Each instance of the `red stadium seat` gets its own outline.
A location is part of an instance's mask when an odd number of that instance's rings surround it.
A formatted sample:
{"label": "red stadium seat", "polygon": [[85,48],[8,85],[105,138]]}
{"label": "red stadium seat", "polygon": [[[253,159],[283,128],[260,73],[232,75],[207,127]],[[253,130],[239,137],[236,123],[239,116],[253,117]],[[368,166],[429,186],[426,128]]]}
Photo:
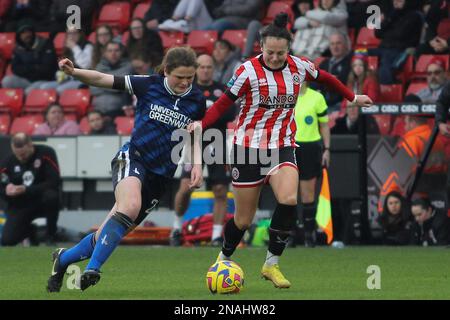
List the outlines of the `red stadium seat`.
{"label": "red stadium seat", "polygon": [[64,32],[58,32],[54,38],[53,41],[54,46],[57,56],[61,56],[62,55],[65,44],[66,33]]}
{"label": "red stadium seat", "polygon": [[266,25],[272,22],[278,13],[284,12],[288,14],[289,18],[289,23],[292,24],[294,20],[294,15],[291,8],[291,4],[285,2],[279,1],[273,1],[275,2],[271,2],[267,10],[266,16],[263,18],[262,22],[265,26]]}
{"label": "red stadium seat", "polygon": [[7,32],[3,33],[0,33],[0,53],[6,61],[11,59],[13,50],[14,50],[15,44],[16,33],[14,32]]}
{"label": "red stadium seat", "polygon": [[96,32],[94,31],[92,32],[91,32],[87,38],[87,39],[91,44],[95,44],[96,42]]}
{"label": "red stadium seat", "polygon": [[48,39],[50,37],[50,33],[48,32],[36,32],[36,35],[40,36],[40,37]]}
{"label": "red stadium seat", "polygon": [[7,114],[0,114],[0,135],[7,135],[9,132],[11,117]]}
{"label": "red stadium seat", "polygon": [[406,87],[406,83],[410,81],[411,74],[413,73],[414,60],[412,55],[409,55],[406,60],[403,66],[401,71],[396,75],[397,79],[400,80],[404,87],[405,85]]}
{"label": "red stadium seat", "polygon": [[442,38],[445,39],[446,39],[450,38],[450,19],[448,18],[446,19],[441,20],[437,29],[437,35]]}
{"label": "red stadium seat", "polygon": [[222,35],[222,39],[228,40],[231,43],[237,47],[241,48],[241,51],[244,51],[247,39],[247,30],[243,29],[244,30],[225,30],[223,34]]}
{"label": "red stadium seat", "polygon": [[104,5],[101,9],[97,23],[97,25],[107,24],[114,28],[118,29],[120,33],[124,32],[128,28],[130,19],[131,10],[130,3],[126,2],[112,2]]}
{"label": "red stadium seat", "polygon": [[38,127],[42,122],[43,124],[44,120],[43,116],[39,114],[40,115],[29,115],[15,118],[11,126],[10,133],[11,135],[15,134],[19,132],[23,132],[31,136],[37,126]]}
{"label": "red stadium seat", "polygon": [[134,127],[134,117],[118,116],[120,117],[116,117],[114,121],[116,125],[118,135],[131,135],[132,131]]}
{"label": "red stadium seat", "polygon": [[171,32],[167,31],[160,31],[158,32],[161,38],[163,47],[166,50],[172,47],[179,46],[184,44],[184,33],[180,31]]}
{"label": "red stadium seat", "polygon": [[26,113],[44,112],[47,107],[52,103],[57,102],[57,93],[55,89],[35,89],[30,91],[25,100],[25,103],[23,108],[23,112]]}
{"label": "red stadium seat", "polygon": [[62,107],[65,113],[74,113],[80,118],[85,115],[90,104],[90,100],[91,98],[89,89],[69,89],[64,91],[63,91],[59,99],[59,103]]}
{"label": "red stadium seat", "polygon": [[13,118],[17,116],[21,113],[23,102],[23,98],[24,94],[22,89],[2,88],[0,91],[0,112],[8,112]]}
{"label": "red stadium seat", "polygon": [[398,103],[402,102],[403,98],[403,86],[400,84],[394,84],[392,85],[380,85],[380,97],[379,101],[381,102],[392,103]]}
{"label": "red stadium seat", "polygon": [[87,116],[85,116],[80,120],[79,127],[80,129],[83,134],[89,134],[90,132],[90,127],[87,118]]}
{"label": "red stadium seat", "polygon": [[214,30],[194,30],[189,33],[187,40],[187,44],[193,48],[198,54],[202,54],[206,53],[211,55],[214,48],[214,44],[218,39],[218,32]]}
{"label": "red stadium seat", "polygon": [[412,82],[409,86],[405,94],[406,95],[412,94],[416,94],[421,90],[427,87],[429,87],[428,86],[427,82]]}
{"label": "red stadium seat", "polygon": [[391,132],[389,134],[392,136],[402,136],[404,135],[406,131],[405,124],[405,117],[403,116],[396,116],[394,122]]}
{"label": "red stadium seat", "polygon": [[364,28],[361,28],[358,34],[356,42],[356,47],[374,48],[379,46],[381,40],[375,37],[374,30],[375,29],[370,29],[366,27],[362,27]]}
{"label": "red stadium seat", "polygon": [[391,115],[375,115],[373,116],[376,121],[380,131],[381,136],[382,135],[386,135],[390,134],[391,128]]}
{"label": "red stadium seat", "polygon": [[356,29],[354,28],[349,28],[348,31],[348,35],[351,42],[351,44],[355,44],[356,36]]}
{"label": "red stadium seat", "polygon": [[129,38],[130,33],[128,32],[130,31],[125,31],[121,36],[121,42],[125,47],[127,44],[127,42]]}
{"label": "red stadium seat", "polygon": [[375,71],[378,70],[378,66],[379,62],[378,56],[369,56],[368,59],[368,66],[369,70]]}
{"label": "red stadium seat", "polygon": [[139,18],[143,19],[145,15],[145,14],[149,9],[151,5],[151,3],[138,3],[134,10],[132,17],[135,18]]}

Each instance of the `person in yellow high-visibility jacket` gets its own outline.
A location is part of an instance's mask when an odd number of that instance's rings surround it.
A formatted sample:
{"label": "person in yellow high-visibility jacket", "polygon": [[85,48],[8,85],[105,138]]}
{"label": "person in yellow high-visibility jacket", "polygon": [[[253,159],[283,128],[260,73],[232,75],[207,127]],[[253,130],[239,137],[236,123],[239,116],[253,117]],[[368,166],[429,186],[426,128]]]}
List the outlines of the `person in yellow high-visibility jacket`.
{"label": "person in yellow high-visibility jacket", "polygon": [[328,123],[328,117],[327,113],[328,109],[324,96],[320,93],[308,87],[307,83],[304,83],[301,88],[299,96],[295,108],[295,116],[297,129],[295,138],[298,146],[296,149],[296,158],[299,169],[300,187],[300,193],[305,231],[305,246],[310,247],[315,246],[315,232],[316,226],[315,217],[317,206],[315,202],[316,194],[315,195],[317,177],[320,177],[323,166],[328,167],[330,160],[330,129]]}

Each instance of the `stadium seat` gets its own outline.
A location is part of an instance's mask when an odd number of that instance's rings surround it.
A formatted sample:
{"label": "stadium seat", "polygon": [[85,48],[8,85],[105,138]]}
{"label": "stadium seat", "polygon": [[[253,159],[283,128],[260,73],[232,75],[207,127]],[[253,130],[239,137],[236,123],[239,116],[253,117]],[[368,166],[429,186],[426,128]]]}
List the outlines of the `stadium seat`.
{"label": "stadium seat", "polygon": [[421,55],[417,61],[412,78],[415,79],[421,79],[426,78],[426,74],[427,68],[430,62],[433,58],[438,57],[444,60],[445,66],[445,70],[449,70],[450,59],[450,55]]}
{"label": "stadium seat", "polygon": [[7,114],[0,114],[0,135],[7,135],[9,132],[11,117]]}
{"label": "stadium seat", "polygon": [[211,55],[213,51],[215,42],[218,40],[218,32],[214,30],[194,30],[189,33],[187,40],[187,44],[193,48],[198,54],[202,54],[206,53]]}
{"label": "stadium seat", "polygon": [[243,29],[244,30],[225,30],[223,34],[222,35],[222,39],[228,40],[231,43],[237,47],[241,48],[241,52],[243,52],[244,51],[247,39],[247,30]]}
{"label": "stadium seat", "polygon": [[379,100],[380,102],[393,103],[398,103],[402,102],[403,98],[403,86],[400,84],[394,84],[392,85],[380,85],[380,96]]}
{"label": "stadium seat", "polygon": [[57,93],[55,89],[35,89],[30,91],[25,100],[25,103],[23,108],[23,112],[26,113],[44,112],[47,107],[52,103],[57,102]]}
{"label": "stadium seat", "polygon": [[134,125],[134,117],[118,116],[120,117],[116,117],[114,121],[116,125],[118,135],[131,135]]}
{"label": "stadium seat", "polygon": [[0,112],[6,112],[10,114],[13,118],[17,116],[21,113],[23,102],[23,98],[24,94],[22,89],[2,88],[0,91]]}
{"label": "stadium seat", "polygon": [[31,136],[37,126],[38,126],[45,121],[44,120],[43,115],[38,114],[36,115],[28,115],[20,117],[15,118],[11,126],[10,133],[12,135],[19,132],[23,132]]}
{"label": "stadium seat", "polygon": [[379,59],[378,56],[369,56],[368,59],[368,66],[369,70],[375,71],[378,70]]}
{"label": "stadium seat", "polygon": [[87,39],[91,44],[95,44],[96,42],[96,32],[94,31],[92,32],[88,35]]}
{"label": "stadium seat", "polygon": [[271,2],[267,10],[266,16],[263,18],[262,22],[265,26],[266,25],[272,22],[277,14],[283,12],[287,13],[289,18],[289,23],[292,24],[294,20],[294,15],[291,8],[291,4],[289,3],[284,2],[280,1],[273,1],[275,2]]}
{"label": "stadium seat", "polygon": [[412,94],[416,94],[421,90],[427,87],[429,87],[428,86],[427,82],[412,82],[409,86],[405,94],[406,95]]}
{"label": "stadium seat", "polygon": [[384,115],[378,114],[373,116],[379,128],[381,136],[382,135],[386,135],[390,134],[391,128],[391,115]]}
{"label": "stadium seat", "polygon": [[364,28],[361,28],[358,34],[356,42],[356,47],[374,48],[378,47],[381,41],[380,39],[376,38],[374,33],[374,29],[370,29],[366,27],[362,27]]}
{"label": "stadium seat", "polygon": [[126,2],[110,2],[112,3],[107,3],[101,8],[98,21],[97,20],[97,25],[107,24],[116,29],[122,34],[129,26],[130,16],[131,10],[130,3]]}
{"label": "stadium seat", "polygon": [[121,36],[121,42],[125,47],[127,43],[130,34],[129,31],[125,31]]}
{"label": "stadium seat", "polygon": [[356,29],[354,28],[349,28],[348,31],[348,35],[350,40],[352,44],[355,44],[356,43],[355,39],[356,41]]}
{"label": "stadium seat", "polygon": [[90,128],[88,123],[87,116],[85,116],[80,120],[79,125],[79,127],[82,133],[85,134],[89,134],[90,132]]}
{"label": "stadium seat", "polygon": [[395,116],[394,125],[393,123],[392,129],[389,134],[392,136],[402,136],[404,135],[406,131],[405,124],[405,118],[406,117],[398,115],[400,116]]}
{"label": "stadium seat", "polygon": [[412,72],[413,74],[414,59],[412,55],[409,55],[404,63],[401,71],[396,74],[396,78],[403,84],[404,88],[408,82],[412,79],[410,79]]}
{"label": "stadium seat", "polygon": [[437,35],[442,38],[445,39],[446,39],[450,38],[450,19],[448,18],[441,20],[441,21],[438,26],[437,31]]}
{"label": "stadium seat", "polygon": [[49,39],[50,35],[50,33],[48,32],[36,32],[36,36],[37,35],[43,38]]}
{"label": "stadium seat", "polygon": [[58,32],[54,38],[53,41],[54,46],[57,56],[61,56],[62,55],[65,43],[66,33],[64,32]]}
{"label": "stadium seat", "polygon": [[64,91],[63,91],[59,99],[59,103],[62,107],[65,113],[74,113],[80,118],[85,115],[90,104],[90,100],[91,98],[89,89],[69,89]]}
{"label": "stadium seat", "polygon": [[0,33],[0,52],[4,59],[6,60],[10,60],[12,56],[12,53],[14,49],[15,45],[15,41],[16,33],[14,32],[6,32],[4,33]]}
{"label": "stadium seat", "polygon": [[151,3],[138,3],[134,10],[132,17],[135,18],[139,18],[143,19],[145,14],[149,9],[151,5]]}
{"label": "stadium seat", "polygon": [[167,31],[160,31],[158,32],[161,38],[164,50],[168,50],[170,48],[175,46],[179,46],[184,44],[184,33],[180,31],[171,32]]}

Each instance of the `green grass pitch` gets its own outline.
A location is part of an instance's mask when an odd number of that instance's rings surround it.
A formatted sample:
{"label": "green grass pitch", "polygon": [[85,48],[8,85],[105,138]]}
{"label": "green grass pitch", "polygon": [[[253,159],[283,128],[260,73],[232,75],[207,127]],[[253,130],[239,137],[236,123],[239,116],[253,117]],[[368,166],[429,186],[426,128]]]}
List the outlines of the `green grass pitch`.
{"label": "green grass pitch", "polygon": [[[208,268],[214,261],[219,251],[217,248],[199,247],[187,248],[120,246],[103,267],[102,279],[97,285],[82,292],[78,290],[69,290],[64,283],[61,293],[48,294],[44,289],[50,272],[52,248],[45,247],[29,248],[0,248],[0,299],[121,299],[182,300],[186,299],[203,300],[225,300],[248,299],[267,300],[350,299],[450,299],[449,267],[450,263],[450,248],[378,247],[347,247],[343,249],[336,249],[328,247],[318,247],[313,249],[297,248],[287,248],[281,260],[281,269],[292,284],[291,289],[275,289],[270,282],[262,280],[259,273],[266,254],[266,248],[243,248],[236,251],[234,258],[242,267],[245,273],[245,288],[240,294],[227,296],[210,294],[206,287],[205,275]],[[372,275],[367,273],[367,268],[371,265],[380,266],[381,276],[381,289],[369,290],[367,286],[367,279]],[[86,263],[79,263],[83,268]]]}

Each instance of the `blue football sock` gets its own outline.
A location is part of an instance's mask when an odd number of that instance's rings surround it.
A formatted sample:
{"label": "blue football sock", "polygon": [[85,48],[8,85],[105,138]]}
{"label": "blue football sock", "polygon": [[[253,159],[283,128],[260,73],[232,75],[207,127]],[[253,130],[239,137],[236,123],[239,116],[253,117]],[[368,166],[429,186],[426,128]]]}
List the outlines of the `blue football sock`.
{"label": "blue football sock", "polygon": [[131,219],[127,216],[117,211],[107,222],[104,226],[101,232],[97,242],[94,249],[92,256],[85,270],[95,270],[99,271],[101,267],[106,261],[115,249],[125,234],[127,230],[131,227],[133,223]]}
{"label": "blue football sock", "polygon": [[84,237],[78,244],[71,248],[65,251],[60,257],[60,268],[64,268],[68,266],[73,263],[85,260],[91,257],[95,246],[95,232],[93,232]]}

